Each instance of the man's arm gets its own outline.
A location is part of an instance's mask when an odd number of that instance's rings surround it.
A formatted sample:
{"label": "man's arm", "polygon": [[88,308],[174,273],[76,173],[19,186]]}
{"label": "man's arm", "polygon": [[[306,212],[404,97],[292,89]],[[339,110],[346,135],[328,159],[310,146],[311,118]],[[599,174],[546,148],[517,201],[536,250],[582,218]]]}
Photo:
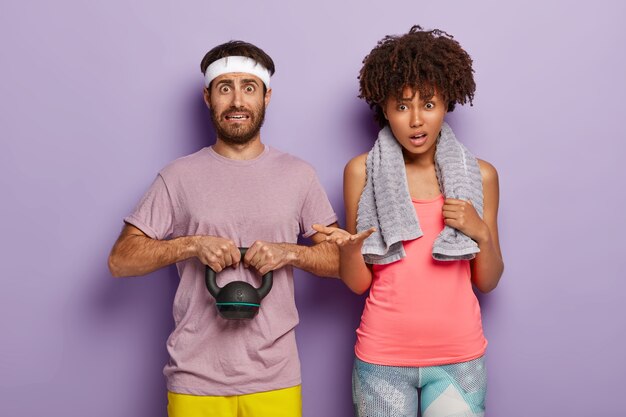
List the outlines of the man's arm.
{"label": "man's arm", "polygon": [[[314,244],[310,246],[306,246],[287,243],[272,243],[261,241],[256,241],[248,250],[244,259],[245,263],[256,268],[261,275],[273,270],[281,268],[286,265],[290,265],[322,277],[339,277],[339,253],[336,245],[326,241],[326,236],[320,233],[316,233],[310,237]],[[333,223],[330,227],[337,227],[337,223]]]}
{"label": "man's arm", "polygon": [[233,241],[224,238],[212,236],[186,236],[168,240],[162,240],[152,239],[133,225],[126,224],[112,249],[108,261],[109,268],[113,277],[122,277],[144,275],[171,264],[188,259],[194,256],[217,272],[228,266],[237,264],[240,260],[240,253]]}

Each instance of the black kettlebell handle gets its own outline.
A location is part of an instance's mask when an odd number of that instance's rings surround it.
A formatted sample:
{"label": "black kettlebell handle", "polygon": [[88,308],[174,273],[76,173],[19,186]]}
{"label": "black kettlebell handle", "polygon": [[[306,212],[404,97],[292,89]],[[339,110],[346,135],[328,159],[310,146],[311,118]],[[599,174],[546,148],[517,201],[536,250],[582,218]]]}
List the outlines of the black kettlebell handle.
{"label": "black kettlebell handle", "polygon": [[[222,288],[217,285],[216,278],[216,273],[213,269],[206,265],[206,270],[205,277],[206,285],[209,292],[215,299]],[[261,285],[257,290],[260,299],[262,299],[268,294],[272,287],[273,281],[273,271],[270,271],[262,276],[262,281]],[[247,247],[241,247],[237,249],[239,249],[241,256],[242,261],[248,249]]]}

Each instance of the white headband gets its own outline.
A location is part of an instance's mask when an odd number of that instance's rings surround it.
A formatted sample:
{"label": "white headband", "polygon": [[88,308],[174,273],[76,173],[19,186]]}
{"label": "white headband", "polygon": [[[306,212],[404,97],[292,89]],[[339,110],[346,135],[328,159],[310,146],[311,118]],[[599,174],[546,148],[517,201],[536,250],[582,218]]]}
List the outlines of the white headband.
{"label": "white headband", "polygon": [[270,72],[258,62],[251,58],[240,56],[228,56],[215,61],[208,66],[205,75],[205,87],[208,87],[212,80],[221,75],[227,73],[236,73],[234,72],[248,73],[256,76],[261,79],[268,89],[270,86]]}

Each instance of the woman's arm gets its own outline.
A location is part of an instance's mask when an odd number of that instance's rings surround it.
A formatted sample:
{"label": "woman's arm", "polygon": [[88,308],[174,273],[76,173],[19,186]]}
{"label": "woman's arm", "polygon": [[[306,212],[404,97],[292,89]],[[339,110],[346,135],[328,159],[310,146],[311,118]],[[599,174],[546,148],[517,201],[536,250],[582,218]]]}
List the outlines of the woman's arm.
{"label": "woman's arm", "polygon": [[486,293],[491,291],[496,288],[502,275],[504,269],[504,265],[500,247],[497,220],[499,201],[499,185],[498,174],[495,168],[487,162],[479,160],[479,165],[483,182],[483,220],[488,227],[488,232],[481,239],[477,241],[481,251],[471,263],[472,271],[472,281],[480,291]]}
{"label": "woman's arm", "polygon": [[499,187],[497,170],[486,161],[478,160],[483,184],[483,219],[480,218],[471,203],[462,200],[446,199],[443,210],[444,220],[446,224],[459,230],[477,242],[480,250],[475,259],[471,260],[472,282],[481,292],[486,293],[495,289],[503,272],[504,266],[499,242],[497,222],[497,215],[499,203]]}
{"label": "woman's arm", "polygon": [[[344,170],[344,200],[346,220],[346,230],[353,235],[357,233],[357,213],[359,200],[366,183],[366,166],[367,152],[356,157],[349,161]],[[349,288],[354,292],[358,294],[363,294],[371,286],[372,274],[370,267],[366,264],[361,253],[363,238],[359,244],[351,245],[345,245],[340,248],[340,277]],[[361,233],[367,233],[367,238],[375,230],[370,230]]]}

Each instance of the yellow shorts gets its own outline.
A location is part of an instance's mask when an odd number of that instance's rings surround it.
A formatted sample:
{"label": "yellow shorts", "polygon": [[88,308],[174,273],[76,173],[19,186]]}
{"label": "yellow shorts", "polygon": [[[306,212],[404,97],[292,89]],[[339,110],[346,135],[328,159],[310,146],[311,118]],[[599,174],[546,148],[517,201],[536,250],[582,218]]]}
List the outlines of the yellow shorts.
{"label": "yellow shorts", "polygon": [[168,392],[168,417],[302,417],[301,385],[293,387],[264,392],[232,396],[198,396]]}

